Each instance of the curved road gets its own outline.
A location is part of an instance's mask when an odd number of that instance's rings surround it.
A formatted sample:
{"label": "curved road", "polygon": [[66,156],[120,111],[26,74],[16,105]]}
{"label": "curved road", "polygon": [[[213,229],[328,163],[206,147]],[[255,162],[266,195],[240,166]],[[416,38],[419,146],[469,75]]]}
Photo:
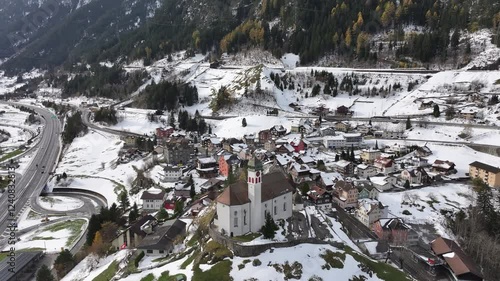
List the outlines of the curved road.
{"label": "curved road", "polygon": [[90,120],[90,111],[86,109],[82,110],[82,120],[83,122],[86,126],[95,130],[101,131],[112,134],[122,136],[126,136],[143,137],[144,135],[123,131],[113,129],[102,127],[96,125],[92,122]]}

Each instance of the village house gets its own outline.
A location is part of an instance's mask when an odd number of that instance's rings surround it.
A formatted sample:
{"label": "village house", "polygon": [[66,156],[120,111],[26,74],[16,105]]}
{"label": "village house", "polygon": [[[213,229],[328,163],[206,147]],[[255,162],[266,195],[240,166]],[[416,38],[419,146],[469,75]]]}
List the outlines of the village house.
{"label": "village house", "polygon": [[324,127],[319,130],[321,136],[334,136],[336,135],[335,128],[333,127]]}
{"label": "village house", "polygon": [[413,156],[410,158],[405,160],[403,163],[407,164],[408,166],[417,167],[425,167],[429,166],[428,160],[425,158],[418,156]]}
{"label": "village house", "polygon": [[275,125],[269,129],[270,132],[273,137],[278,138],[284,136],[286,133],[286,128],[285,128],[281,125]]}
{"label": "village house", "polygon": [[226,177],[229,175],[230,170],[234,171],[235,169],[239,167],[241,161],[240,160],[237,156],[233,154],[228,154],[230,155],[223,155],[219,156],[218,166],[219,168],[219,174]]}
{"label": "village house", "polygon": [[355,214],[356,218],[366,226],[370,228],[374,222],[378,221],[382,217],[386,217],[388,213],[387,208],[382,205],[379,201],[370,199],[358,199],[358,205]]}
{"label": "village house", "polygon": [[467,256],[456,242],[442,237],[438,237],[430,243],[432,252],[445,261],[446,263],[453,273],[456,280],[483,281],[481,271],[477,265],[472,261],[471,257]]}
{"label": "village house", "polygon": [[355,173],[358,177],[363,178],[371,177],[376,175],[379,173],[377,168],[375,166],[371,165],[363,164],[358,164],[355,169]]}
{"label": "village house", "polygon": [[469,176],[473,179],[478,178],[480,179],[489,186],[493,188],[500,188],[500,168],[496,167],[477,161],[469,164]]}
{"label": "village house", "polygon": [[307,146],[307,145],[304,139],[300,138],[302,139],[294,139],[294,140],[290,142],[290,144],[294,149],[295,152],[298,152],[306,150]]}
{"label": "village house", "polygon": [[404,181],[408,180],[411,186],[412,185],[425,185],[430,183],[430,179],[427,173],[423,168],[419,167],[418,168],[404,169],[401,173],[400,178]]}
{"label": "village house", "polygon": [[338,107],[337,108],[335,112],[335,115],[340,116],[345,116],[350,114],[349,108],[343,105],[342,105]]}
{"label": "village house", "polygon": [[309,166],[312,167],[316,165],[316,161],[310,156],[306,155],[303,155],[297,158],[297,162],[300,164],[304,164]]}
{"label": "village house", "polygon": [[332,206],[332,195],[324,189],[316,185],[313,185],[307,194],[308,196],[308,200],[309,204],[314,206],[325,211],[327,211],[331,210]]}
{"label": "village house", "polygon": [[334,127],[336,131],[344,132],[348,132],[351,128],[350,124],[348,122],[344,121],[334,122]]}
{"label": "village house", "polygon": [[466,108],[461,110],[460,111],[459,116],[464,119],[468,120],[472,120],[476,118],[478,113],[479,112],[475,109],[471,108]]}
{"label": "village house", "polygon": [[341,175],[339,173],[333,172],[328,173],[324,172],[322,172],[321,171],[319,180],[321,184],[325,189],[329,191],[333,190],[333,188],[336,182],[343,179]]}
{"label": "village house", "polygon": [[204,158],[199,158],[197,162],[197,167],[196,169],[201,178],[209,178],[217,176],[217,161],[212,157],[206,157]]}
{"label": "village house", "polygon": [[145,215],[140,218],[131,224],[128,228],[121,230],[118,234],[111,242],[113,247],[118,250],[124,248],[136,248],[140,243],[145,236],[152,233],[154,228],[157,226],[157,222],[156,218],[150,215]]}
{"label": "village house", "polygon": [[345,138],[343,135],[329,135],[323,138],[323,140],[324,146],[329,149],[335,149],[342,148],[346,146],[345,143],[346,143]]}
{"label": "village house", "polygon": [[408,154],[408,147],[406,145],[400,144],[395,144],[388,147],[388,150],[394,152],[396,155],[401,156],[406,154],[407,152]]}
{"label": "village house", "polygon": [[384,130],[382,136],[382,138],[391,139],[399,139],[404,138],[404,131],[392,131]]}
{"label": "village house", "polygon": [[276,149],[276,143],[275,141],[271,139],[271,140],[266,141],[264,144],[264,149],[270,152],[274,152]]}
{"label": "village house", "polygon": [[[219,179],[215,178],[210,178],[202,184],[200,186],[200,191],[203,193],[211,191],[216,191],[222,188],[223,181]],[[214,199],[216,198],[212,198],[210,199]]]}
{"label": "village house", "polygon": [[372,148],[368,149],[363,149],[360,155],[361,160],[366,163],[373,163],[375,159],[376,159],[381,155],[381,151],[377,149],[373,149]]}
{"label": "village house", "polygon": [[178,219],[170,220],[164,222],[162,226],[157,226],[152,233],[145,236],[137,247],[138,250],[142,250],[146,256],[165,256],[171,253],[174,247],[174,243],[177,237],[186,234],[186,223]]}
{"label": "village house", "polygon": [[335,202],[342,208],[347,208],[356,207],[358,202],[358,189],[351,184],[350,182],[346,182],[346,181],[341,180],[336,182],[335,187],[335,191],[336,195],[334,198]]}
{"label": "village house", "polygon": [[172,133],[174,132],[174,128],[169,126],[168,127],[162,128],[163,127],[156,128],[155,134],[158,139],[164,139],[169,138]]}
{"label": "village house", "polygon": [[370,177],[370,180],[374,187],[381,191],[385,191],[393,188],[394,186],[397,182],[397,178],[392,176],[383,176],[381,177]]}
{"label": "village house", "polygon": [[350,176],[354,174],[354,167],[353,163],[345,160],[341,160],[336,162],[333,164],[333,170],[338,173],[345,177]]}
{"label": "village house", "polygon": [[435,160],[433,164],[432,165],[432,171],[445,175],[447,175],[452,174],[457,172],[455,168],[455,164],[453,162],[446,160],[445,161],[441,160]]}
{"label": "village house", "polygon": [[433,108],[434,106],[434,102],[432,101],[422,101],[420,105],[419,110],[428,109]]}
{"label": "village house", "polygon": [[363,135],[366,135],[370,133],[372,129],[373,128],[369,125],[361,124],[357,126],[356,129],[357,132]]}
{"label": "village house", "polygon": [[255,134],[245,134],[243,137],[244,143],[248,146],[252,146],[252,148],[255,144]]}
{"label": "village house", "polygon": [[381,157],[381,156],[374,160],[374,165],[380,172],[384,174],[388,174],[394,172],[395,170],[395,165],[393,160],[389,158]]}
{"label": "village house", "polygon": [[220,148],[222,148],[222,139],[218,138],[214,137],[216,138],[210,138],[208,144],[208,150],[210,151],[214,151]]}
{"label": "village house", "polygon": [[282,154],[289,154],[295,152],[295,148],[290,145],[291,144],[286,143],[285,144],[281,144],[276,146],[276,152]]}
{"label": "village house", "polygon": [[275,158],[274,163],[282,167],[288,167],[289,164],[294,162],[293,158],[285,154],[277,154]]}
{"label": "village house", "polygon": [[363,140],[363,138],[361,134],[359,133],[345,133],[344,135],[346,148],[347,147],[360,147]]}
{"label": "village house", "polygon": [[381,218],[373,224],[371,228],[377,236],[379,240],[386,241],[393,245],[417,245],[419,237],[417,232],[416,232],[400,218]]}
{"label": "village house", "polygon": [[182,177],[182,168],[177,166],[166,166],[164,169],[165,175],[164,177],[165,181],[170,182],[179,180],[180,177]]}
{"label": "village house", "polygon": [[136,137],[134,136],[127,135],[121,138],[124,142],[124,148],[129,147],[135,147],[136,143]]}
{"label": "village house", "polygon": [[263,144],[267,142],[272,139],[272,135],[270,131],[270,130],[266,129],[268,130],[261,130],[258,134],[258,138],[260,143]]}
{"label": "village house", "polygon": [[421,157],[427,157],[431,155],[432,155],[432,151],[426,146],[419,146],[415,151],[415,155]]}
{"label": "village house", "polygon": [[175,197],[180,198],[190,198],[190,194],[191,186],[186,182],[177,182],[174,187],[174,193]]}
{"label": "village house", "polygon": [[241,180],[227,187],[224,191],[217,199],[217,216],[214,222],[220,232],[231,237],[238,236],[251,232],[258,232],[264,224],[266,214],[270,214],[275,221],[281,219],[289,219],[292,215],[292,196],[293,188],[288,181],[285,175],[280,171],[271,171],[267,174],[263,174],[263,170],[262,163],[253,157],[248,164],[248,177],[246,181]]}
{"label": "village house", "polygon": [[164,154],[164,158],[167,164],[174,165],[179,165],[177,164],[185,165],[189,163],[194,155],[194,146],[186,139],[181,139],[176,141],[172,140],[165,143]]}
{"label": "village house", "polygon": [[152,188],[148,190],[143,192],[140,199],[141,199],[142,205],[142,210],[146,212],[154,212],[159,211],[162,207],[167,195],[166,192],[160,189],[154,188]]}
{"label": "village house", "polygon": [[378,199],[379,193],[379,191],[372,185],[370,181],[366,180],[354,180],[353,184],[358,190],[358,200],[361,199]]}
{"label": "village house", "polygon": [[302,164],[294,163],[290,165],[289,169],[289,173],[292,177],[293,181],[296,183],[300,183],[302,182],[311,180],[310,177],[310,170],[309,166]]}

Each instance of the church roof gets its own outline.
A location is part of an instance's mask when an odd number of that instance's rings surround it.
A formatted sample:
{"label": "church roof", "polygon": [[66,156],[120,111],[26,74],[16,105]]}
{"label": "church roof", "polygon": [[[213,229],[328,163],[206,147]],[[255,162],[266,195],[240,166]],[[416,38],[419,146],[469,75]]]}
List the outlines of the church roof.
{"label": "church roof", "polygon": [[[272,172],[264,175],[262,179],[261,196],[261,202],[265,202],[272,199],[280,196],[284,194],[293,192],[293,188],[286,177],[282,172]],[[232,206],[242,205],[250,202],[248,195],[248,183],[244,181],[240,180],[226,188],[217,199],[217,202],[225,205]]]}
{"label": "church roof", "polygon": [[223,191],[221,195],[217,198],[217,202],[226,205],[231,206],[242,205],[250,202],[248,195],[248,186],[246,182],[242,181],[235,182],[237,183],[232,184]]}

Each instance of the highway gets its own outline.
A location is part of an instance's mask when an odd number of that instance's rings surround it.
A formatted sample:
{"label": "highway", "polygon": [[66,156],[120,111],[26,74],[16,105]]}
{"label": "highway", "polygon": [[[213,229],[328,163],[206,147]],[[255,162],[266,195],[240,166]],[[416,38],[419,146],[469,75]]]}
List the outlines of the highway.
{"label": "highway", "polygon": [[29,165],[26,169],[22,177],[16,176],[14,184],[15,188],[14,199],[13,203],[8,201],[7,191],[0,198],[0,206],[5,206],[4,209],[11,208],[11,212],[0,212],[0,233],[2,233],[0,240],[0,246],[6,242],[6,237],[10,236],[9,224],[20,215],[21,209],[30,201],[37,198],[48,181],[50,172],[54,170],[60,150],[61,146],[60,140],[61,126],[59,119],[46,109],[22,104],[31,108],[37,112],[43,119],[45,125],[38,145],[39,149],[35,153],[34,157]]}

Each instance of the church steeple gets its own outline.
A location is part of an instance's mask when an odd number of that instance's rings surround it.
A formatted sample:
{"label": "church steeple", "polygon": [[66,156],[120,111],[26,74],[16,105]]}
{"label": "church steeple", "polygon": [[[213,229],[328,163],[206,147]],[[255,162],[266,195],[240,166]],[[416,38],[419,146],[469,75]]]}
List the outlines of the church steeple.
{"label": "church steeple", "polygon": [[261,171],[263,170],[263,166],[261,161],[254,156],[249,160],[248,165],[248,169],[254,171]]}

